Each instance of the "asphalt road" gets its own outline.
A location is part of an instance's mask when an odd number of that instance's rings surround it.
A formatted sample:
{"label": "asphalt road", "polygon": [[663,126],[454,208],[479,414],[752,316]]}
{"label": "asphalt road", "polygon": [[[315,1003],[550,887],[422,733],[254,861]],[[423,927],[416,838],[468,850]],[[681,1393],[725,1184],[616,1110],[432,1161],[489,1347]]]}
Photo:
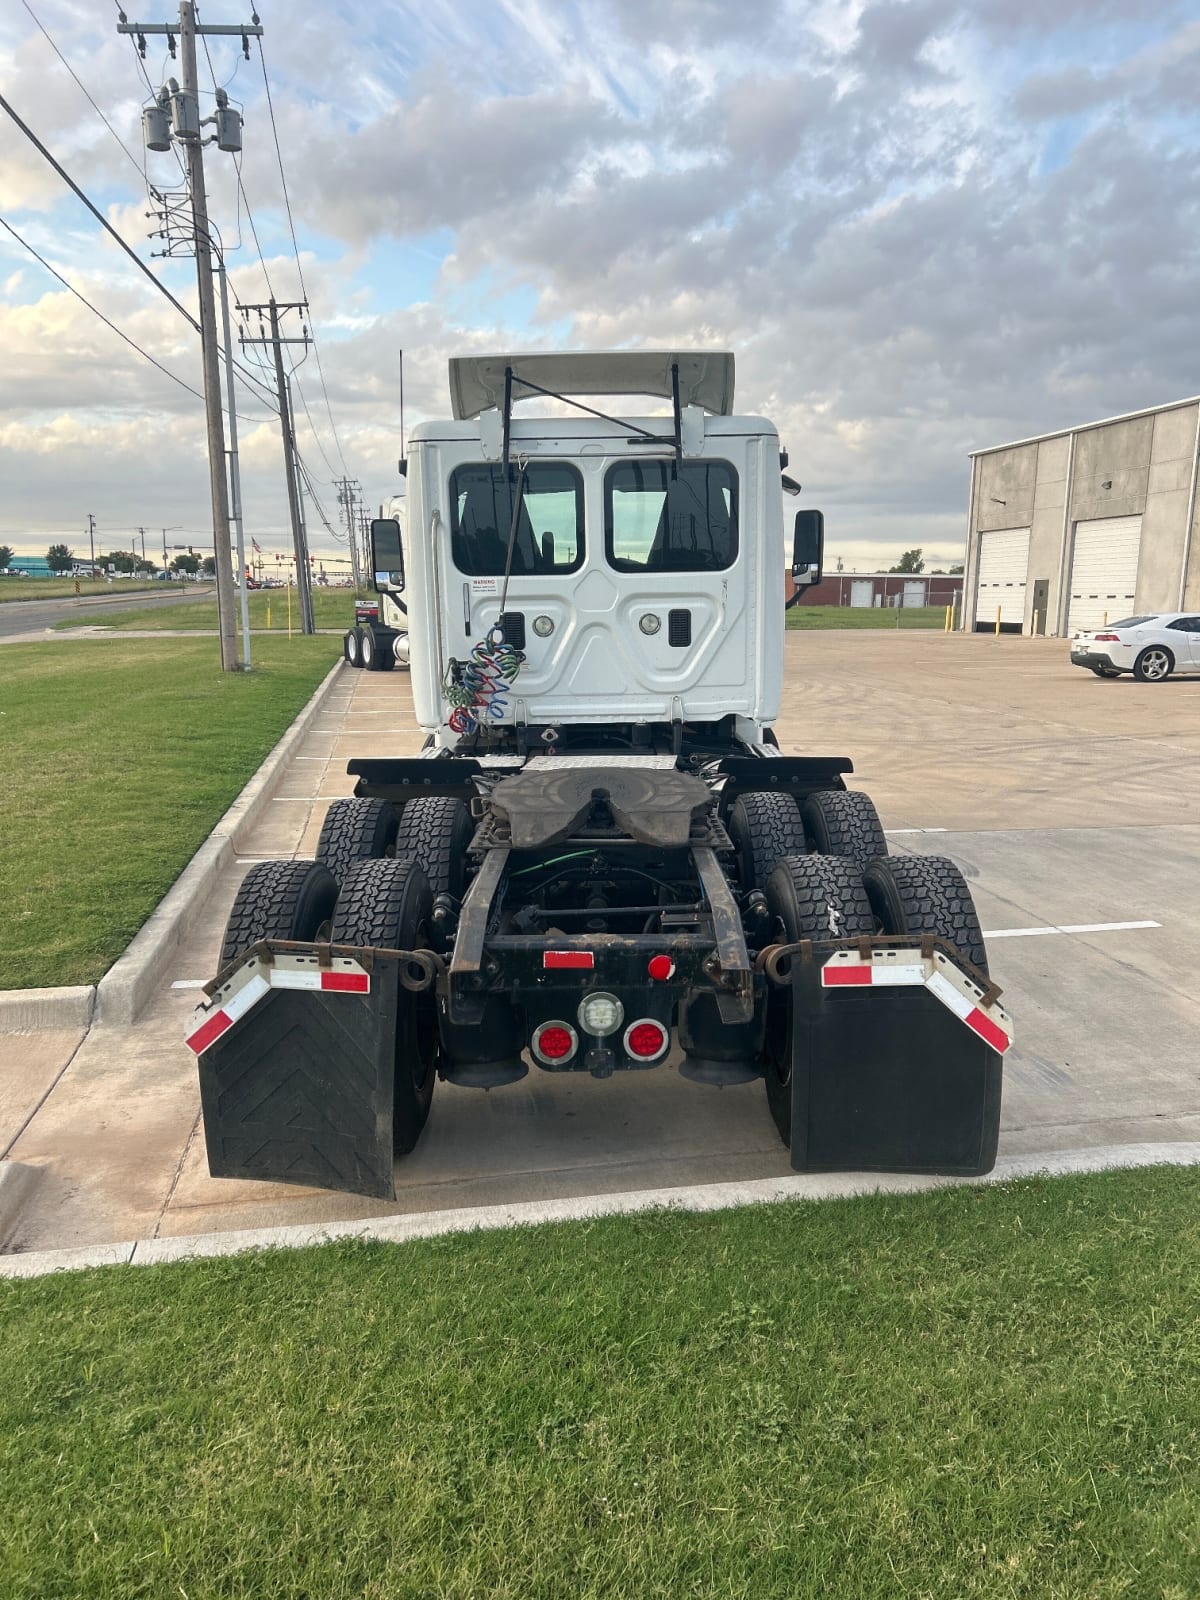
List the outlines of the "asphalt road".
{"label": "asphalt road", "polygon": [[164,593],[123,593],[115,583],[112,596],[65,598],[55,600],[10,602],[0,605],[0,642],[38,636],[53,628],[56,624],[69,618],[94,615],[99,622],[105,615],[143,607],[153,609],[203,598],[212,592],[211,586],[187,584],[164,586]]}

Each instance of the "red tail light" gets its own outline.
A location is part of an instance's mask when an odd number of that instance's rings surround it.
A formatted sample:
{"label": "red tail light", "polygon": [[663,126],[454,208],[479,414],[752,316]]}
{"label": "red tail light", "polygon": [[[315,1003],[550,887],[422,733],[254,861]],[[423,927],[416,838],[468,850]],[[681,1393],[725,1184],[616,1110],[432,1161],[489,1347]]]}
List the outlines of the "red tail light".
{"label": "red tail light", "polygon": [[1109,632],[1102,632],[1094,635],[1095,642],[1120,642],[1120,637],[1118,634]]}
{"label": "red tail light", "polygon": [[665,1053],[669,1040],[668,1032],[662,1024],[652,1019],[642,1019],[631,1024],[627,1029],[624,1036],[625,1049],[631,1056],[643,1060],[653,1060]]}
{"label": "red tail light", "polygon": [[570,1059],[578,1047],[578,1037],[575,1031],[569,1024],[562,1022],[548,1022],[535,1029],[531,1043],[533,1052],[538,1059],[548,1063],[558,1063]]}

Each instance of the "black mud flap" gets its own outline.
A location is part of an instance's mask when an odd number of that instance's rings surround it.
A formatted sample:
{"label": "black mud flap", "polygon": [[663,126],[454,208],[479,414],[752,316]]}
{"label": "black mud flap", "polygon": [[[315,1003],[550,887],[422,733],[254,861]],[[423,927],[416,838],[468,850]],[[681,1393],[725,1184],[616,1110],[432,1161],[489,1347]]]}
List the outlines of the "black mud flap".
{"label": "black mud flap", "polygon": [[973,1176],[989,1173],[995,1164],[1000,1122],[1002,1057],[924,987],[823,989],[819,960],[796,960],[792,965],[793,1005],[791,1164],[796,1171],[881,1171]]}
{"label": "black mud flap", "polygon": [[383,1198],[395,1198],[393,1170],[393,1110],[398,973],[397,963],[388,960],[375,966],[369,994],[274,989],[198,1056],[198,1067],[209,1169],[212,1176],[298,1184]]}

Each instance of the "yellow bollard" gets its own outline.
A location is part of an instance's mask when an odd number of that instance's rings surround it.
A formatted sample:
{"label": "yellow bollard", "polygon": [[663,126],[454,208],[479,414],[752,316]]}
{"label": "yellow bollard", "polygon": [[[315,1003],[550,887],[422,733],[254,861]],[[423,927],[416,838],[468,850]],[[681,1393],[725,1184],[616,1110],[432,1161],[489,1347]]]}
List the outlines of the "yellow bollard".
{"label": "yellow bollard", "polygon": [[998,605],[996,614],[995,631],[995,637],[999,637],[1000,633],[1001,615],[1002,607]]}
{"label": "yellow bollard", "polygon": [[1107,609],[1103,615],[1103,626],[1107,628]]}
{"label": "yellow bollard", "polygon": [[953,607],[948,604],[945,609],[944,632],[950,632],[952,625],[952,615]]}
{"label": "yellow bollard", "polygon": [[271,614],[270,599],[268,598],[266,606],[266,627],[269,632],[271,626]]}

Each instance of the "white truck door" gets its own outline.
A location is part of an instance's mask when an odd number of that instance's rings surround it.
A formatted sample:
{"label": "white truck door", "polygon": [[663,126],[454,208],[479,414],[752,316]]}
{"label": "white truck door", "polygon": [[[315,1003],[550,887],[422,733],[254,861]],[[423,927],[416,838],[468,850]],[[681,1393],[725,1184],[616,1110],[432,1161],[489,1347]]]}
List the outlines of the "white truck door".
{"label": "white truck door", "polygon": [[[755,594],[745,575],[754,569],[742,505],[756,509],[754,490],[730,459],[631,459],[626,456],[528,461],[504,608],[527,656],[499,720],[538,723],[613,721],[715,720],[731,712],[753,715],[756,683],[753,657]],[[499,618],[517,467],[468,462],[451,472],[445,596],[447,638],[460,641],[464,656]]]}

